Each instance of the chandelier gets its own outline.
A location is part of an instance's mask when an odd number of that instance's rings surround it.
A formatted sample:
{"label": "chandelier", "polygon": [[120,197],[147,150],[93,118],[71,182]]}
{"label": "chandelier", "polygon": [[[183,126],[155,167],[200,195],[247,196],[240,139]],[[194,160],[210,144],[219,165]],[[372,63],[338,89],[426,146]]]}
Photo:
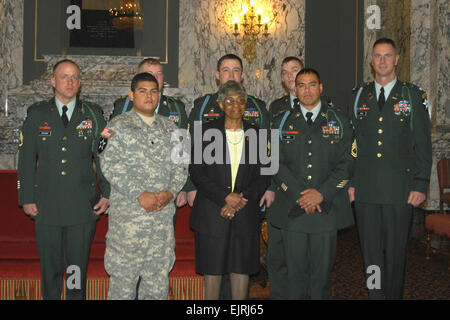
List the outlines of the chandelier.
{"label": "chandelier", "polygon": [[142,30],[143,26],[143,15],[140,4],[139,0],[120,0],[120,8],[110,8],[109,12],[112,19],[112,22],[115,28],[121,30],[133,29]]}
{"label": "chandelier", "polygon": [[242,5],[242,9],[239,15],[233,19],[233,28],[234,32],[232,33],[236,39],[237,43],[243,45],[243,55],[249,63],[252,63],[257,56],[256,47],[258,43],[262,45],[266,42],[269,34],[268,29],[269,18],[265,15],[263,19],[263,9],[258,7],[255,11],[255,0],[249,0],[246,4]]}

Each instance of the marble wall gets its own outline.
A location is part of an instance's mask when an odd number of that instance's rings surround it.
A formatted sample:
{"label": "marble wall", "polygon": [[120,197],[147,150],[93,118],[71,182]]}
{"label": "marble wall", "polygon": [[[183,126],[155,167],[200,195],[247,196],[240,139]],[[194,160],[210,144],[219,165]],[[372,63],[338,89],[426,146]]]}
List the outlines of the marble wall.
{"label": "marble wall", "polygon": [[[236,43],[227,17],[233,6],[239,5],[240,0],[180,0],[180,18],[179,85],[181,90],[193,92],[198,96],[207,93],[215,92],[217,88],[215,77],[217,61],[223,54],[232,53],[242,56],[242,46]],[[283,92],[280,81],[281,67],[281,62],[284,57],[292,55],[304,58],[304,39],[305,27],[304,23],[305,1],[291,0],[284,1],[278,0],[268,0],[270,6],[276,16],[269,28],[270,35],[268,41],[257,48],[258,57],[250,65],[244,58],[245,86],[249,93],[269,102],[280,96]]]}
{"label": "marble wall", "polygon": [[[17,127],[17,123],[12,119],[5,116],[6,112],[5,107],[8,93],[11,89],[19,87],[22,83],[23,61],[23,18],[24,2],[19,0],[0,0],[0,133],[0,146],[6,143],[6,137],[10,135]],[[0,152],[0,168],[14,168],[16,161],[15,155],[5,154]]]}

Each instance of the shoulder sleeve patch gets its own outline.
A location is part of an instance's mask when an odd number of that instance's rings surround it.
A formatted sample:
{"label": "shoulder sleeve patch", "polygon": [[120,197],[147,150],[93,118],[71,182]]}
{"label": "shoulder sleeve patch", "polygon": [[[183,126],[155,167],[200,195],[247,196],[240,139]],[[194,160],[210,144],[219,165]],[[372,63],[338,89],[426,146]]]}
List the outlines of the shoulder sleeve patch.
{"label": "shoulder sleeve patch", "polygon": [[103,136],[101,136],[98,146],[98,154],[100,154],[104,151],[106,147],[108,142],[108,138],[107,138]]}
{"label": "shoulder sleeve patch", "polygon": [[100,135],[105,138],[110,138],[114,133],[115,132],[111,129],[105,127],[103,131],[102,131]]}

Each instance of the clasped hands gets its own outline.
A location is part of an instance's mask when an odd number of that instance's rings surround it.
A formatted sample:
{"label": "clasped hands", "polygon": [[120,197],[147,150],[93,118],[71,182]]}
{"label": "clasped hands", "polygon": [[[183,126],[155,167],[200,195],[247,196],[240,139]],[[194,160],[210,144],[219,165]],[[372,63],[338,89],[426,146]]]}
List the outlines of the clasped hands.
{"label": "clasped hands", "polygon": [[297,200],[297,204],[303,209],[304,209],[307,214],[310,214],[316,211],[316,210],[321,213],[322,211],[320,205],[324,199],[320,192],[319,192],[315,189],[308,189],[301,192],[301,197]]}
{"label": "clasped hands", "polygon": [[226,218],[224,219],[232,220],[237,212],[243,209],[245,205],[246,205],[248,201],[247,199],[243,197],[243,193],[238,194],[232,192],[225,198],[226,204],[221,210],[221,214],[220,212],[221,217]]}
{"label": "clasped hands", "polygon": [[164,209],[170,201],[174,198],[173,194],[169,191],[164,190],[157,193],[147,192],[143,192],[138,198],[139,203],[142,208],[146,210],[147,213],[154,211],[160,211]]}

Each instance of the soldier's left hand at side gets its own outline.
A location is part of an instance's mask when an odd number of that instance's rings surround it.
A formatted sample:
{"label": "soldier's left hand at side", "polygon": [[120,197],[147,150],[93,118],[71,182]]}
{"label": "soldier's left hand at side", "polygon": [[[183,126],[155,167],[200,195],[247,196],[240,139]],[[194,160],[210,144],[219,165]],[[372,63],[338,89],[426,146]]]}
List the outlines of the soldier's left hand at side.
{"label": "soldier's left hand at side", "polygon": [[411,191],[409,196],[408,199],[408,204],[410,204],[414,206],[414,207],[418,207],[421,203],[425,201],[426,197],[426,195],[420,192],[415,191]]}
{"label": "soldier's left hand at side", "polygon": [[264,193],[263,197],[260,200],[259,206],[262,207],[264,204],[265,203],[267,208],[271,208],[270,207],[275,200],[275,192],[270,190],[268,190]]}
{"label": "soldier's left hand at side", "polygon": [[100,215],[105,212],[109,207],[109,199],[105,198],[102,197],[99,201],[94,207],[94,214],[96,215]]}

